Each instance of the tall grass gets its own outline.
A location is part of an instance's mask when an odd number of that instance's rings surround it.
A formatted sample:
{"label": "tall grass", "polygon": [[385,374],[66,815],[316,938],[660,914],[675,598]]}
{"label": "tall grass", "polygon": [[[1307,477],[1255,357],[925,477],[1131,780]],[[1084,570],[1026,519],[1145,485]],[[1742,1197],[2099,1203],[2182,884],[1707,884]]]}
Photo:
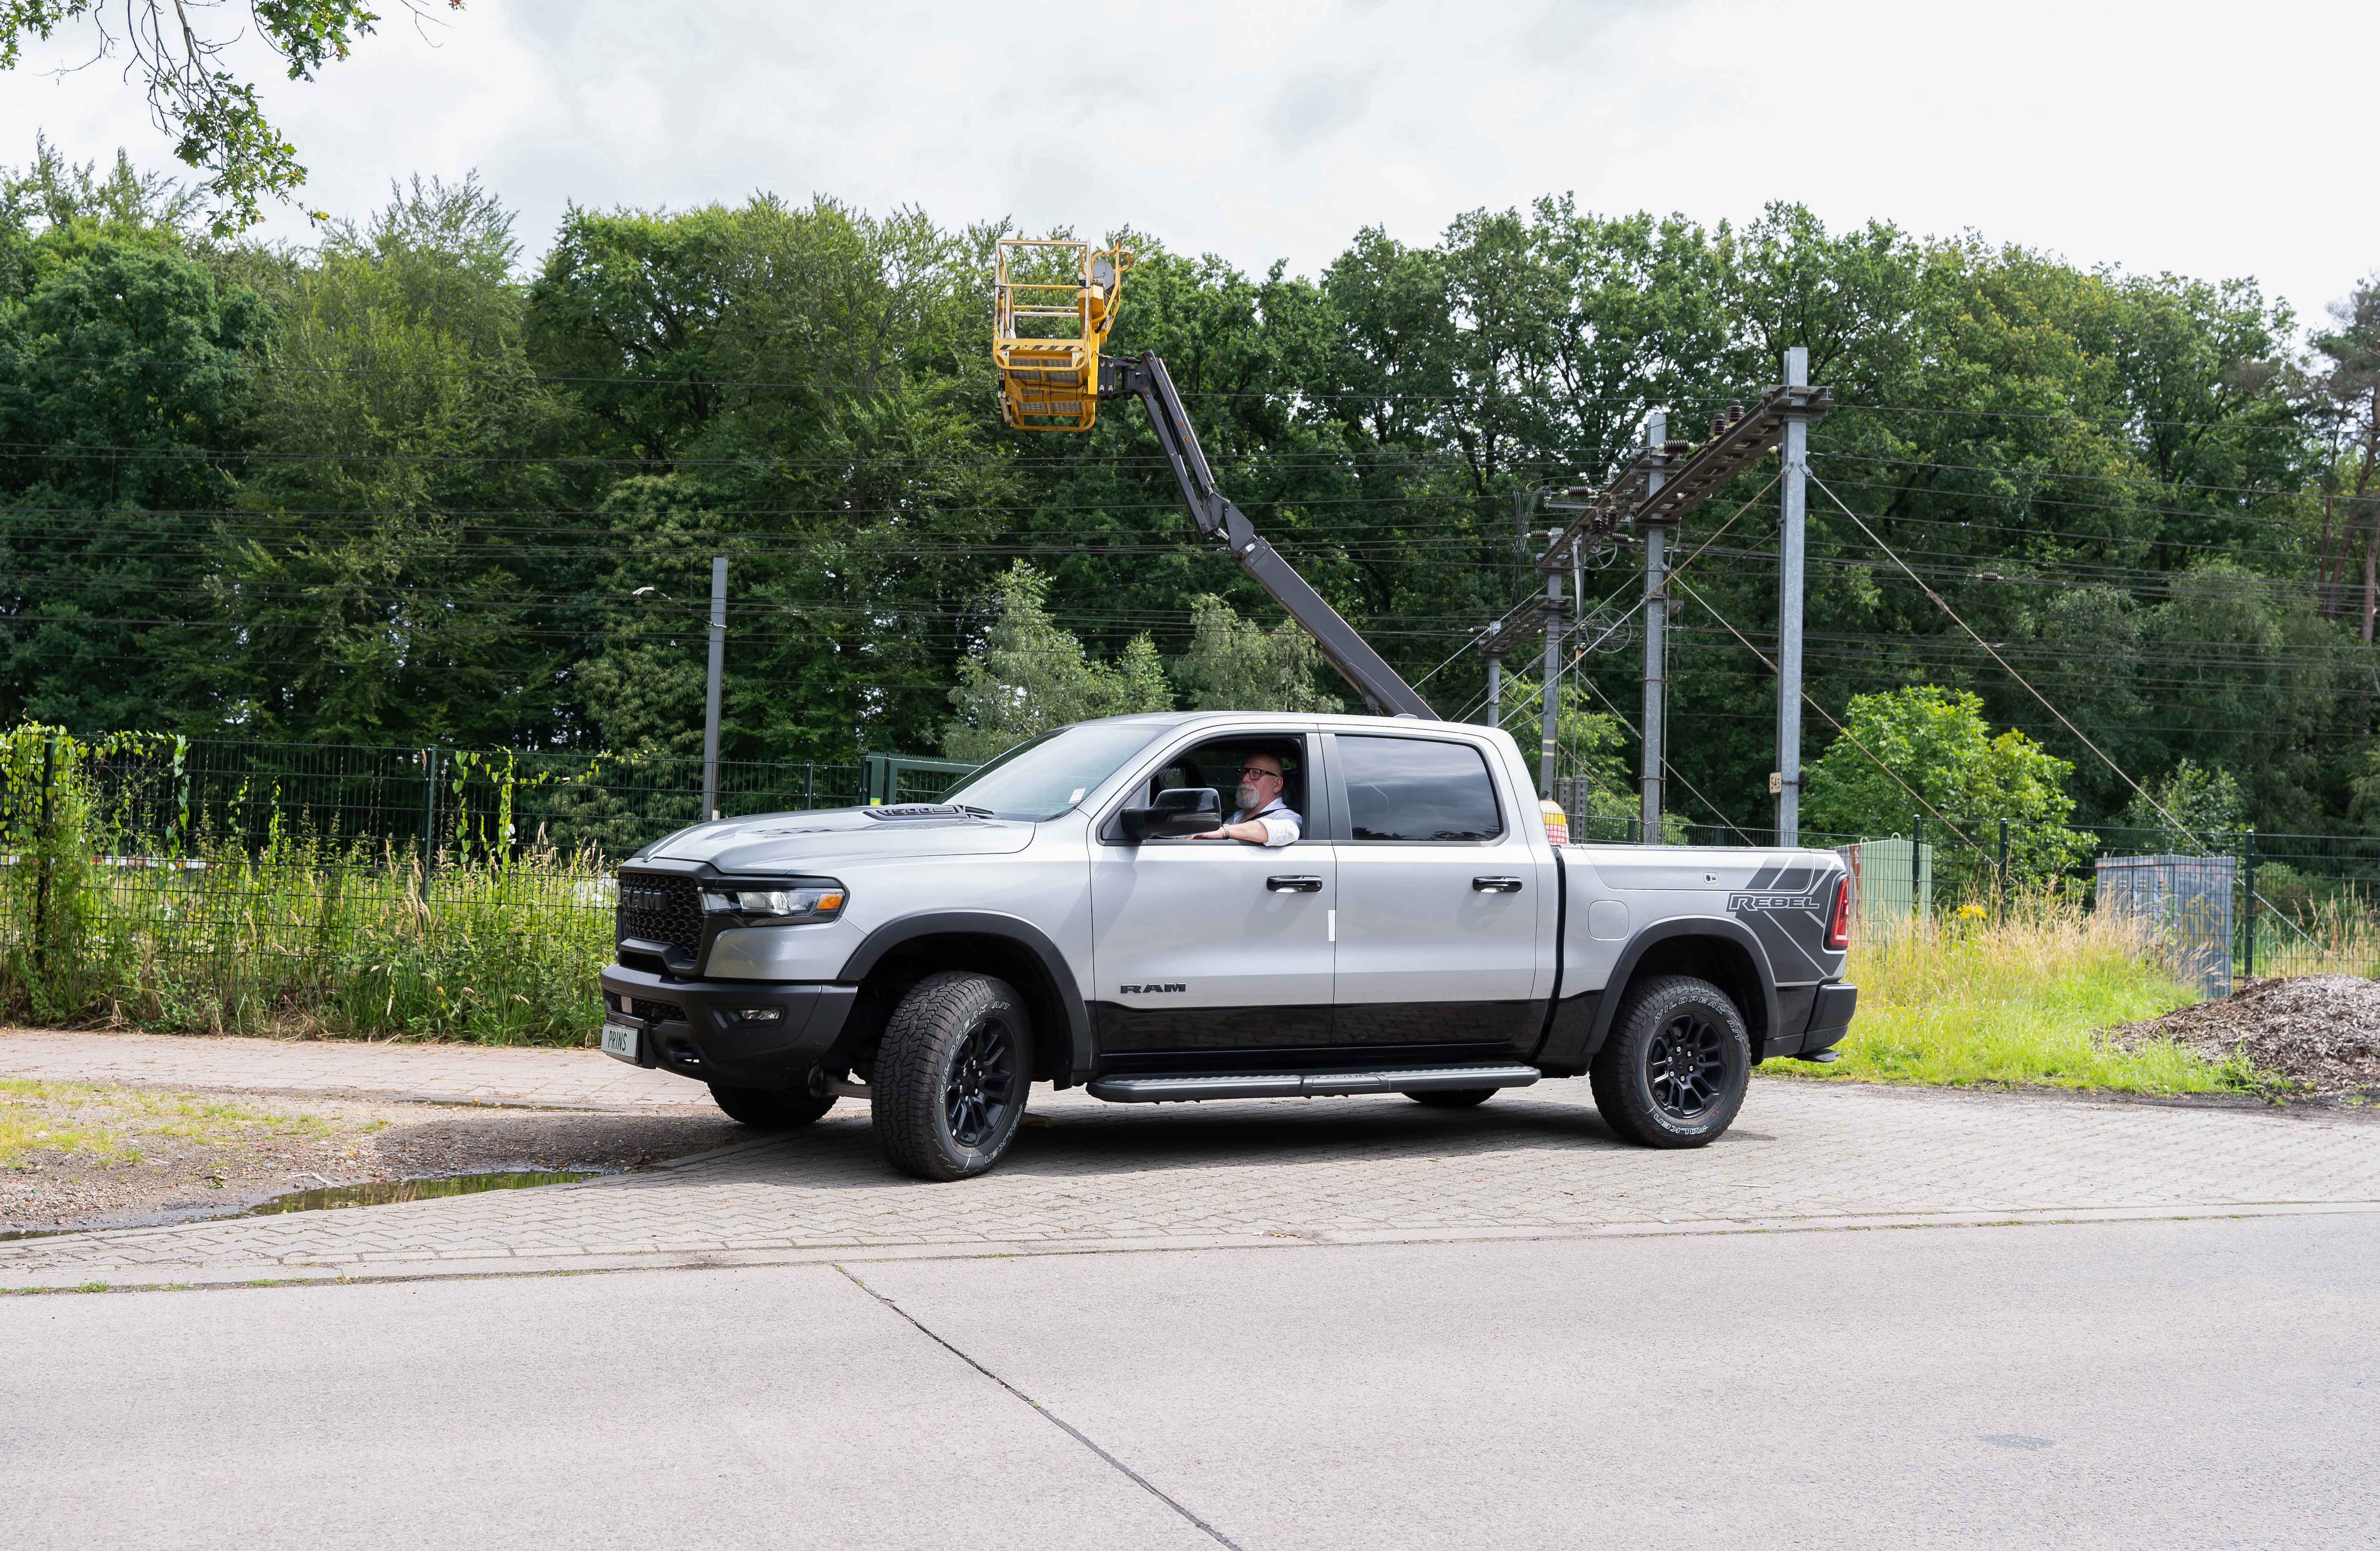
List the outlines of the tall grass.
{"label": "tall grass", "polygon": [[1848,975],[1861,987],[1858,1011],[1837,1064],[1822,1067],[1787,1060],[1763,1069],[1788,1076],[1950,1085],[2033,1085],[2169,1093],[2250,1090],[2257,1086],[2253,1073],[2235,1062],[2216,1062],[2160,1041],[2127,1052],[2101,1037],[2099,1032],[2189,1005],[2197,995],[2165,969],[2137,925],[2083,910],[2073,895],[2053,889],[2016,892],[1994,909],[1973,903],[1946,918],[1919,920],[1854,941]]}
{"label": "tall grass", "polygon": [[275,817],[259,846],[208,837],[185,823],[160,834],[103,810],[92,748],[46,727],[0,734],[0,1011],[41,1023],[111,1023],[163,1030],[420,1037],[498,1044],[584,1044],[601,1021],[597,975],[613,950],[611,882],[598,855],[512,845],[509,805],[500,805],[486,833],[452,832],[437,856],[358,845],[342,848]]}

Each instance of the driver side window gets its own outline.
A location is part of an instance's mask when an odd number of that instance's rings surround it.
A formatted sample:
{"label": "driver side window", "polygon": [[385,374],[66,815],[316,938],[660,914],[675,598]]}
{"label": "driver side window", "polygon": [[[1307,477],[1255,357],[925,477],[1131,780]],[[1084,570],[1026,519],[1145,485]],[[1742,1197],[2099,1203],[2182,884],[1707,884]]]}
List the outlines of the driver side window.
{"label": "driver side window", "polygon": [[1206,787],[1217,792],[1221,814],[1227,819],[1238,807],[1239,773],[1253,754],[1269,754],[1281,763],[1282,773],[1280,801],[1311,822],[1305,800],[1307,788],[1304,739],[1293,736],[1280,738],[1241,737],[1197,745],[1172,757],[1150,777],[1140,801],[1153,805],[1157,792]]}

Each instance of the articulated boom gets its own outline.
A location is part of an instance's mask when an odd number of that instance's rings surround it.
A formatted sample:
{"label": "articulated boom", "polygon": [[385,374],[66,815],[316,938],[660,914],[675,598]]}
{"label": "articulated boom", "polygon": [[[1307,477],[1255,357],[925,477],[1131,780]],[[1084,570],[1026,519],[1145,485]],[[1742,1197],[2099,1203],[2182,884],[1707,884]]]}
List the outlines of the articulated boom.
{"label": "articulated boom", "polygon": [[1131,360],[1098,353],[1113,324],[1118,295],[1133,257],[1121,248],[1094,253],[1086,242],[1016,238],[1000,242],[994,348],[1007,423],[1019,429],[1083,431],[1092,427],[1100,400],[1139,397],[1171,464],[1180,493],[1201,535],[1216,540],[1311,635],[1318,650],[1377,714],[1438,719],[1436,713],[1291,566],[1218,488],[1165,365],[1152,351]]}

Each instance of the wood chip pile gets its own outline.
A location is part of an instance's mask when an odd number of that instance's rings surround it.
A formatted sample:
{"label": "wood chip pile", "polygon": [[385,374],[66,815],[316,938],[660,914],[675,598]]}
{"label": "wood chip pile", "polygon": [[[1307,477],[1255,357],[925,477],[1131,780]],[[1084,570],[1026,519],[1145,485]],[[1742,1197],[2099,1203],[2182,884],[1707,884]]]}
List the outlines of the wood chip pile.
{"label": "wood chip pile", "polygon": [[2324,1095],[2380,1094],[2380,981],[2334,973],[2259,980],[2223,998],[2211,1000],[2113,1031],[2110,1036],[2127,1048],[2147,1039],[2167,1039],[2217,1060],[2238,1054],[2263,1070],[2284,1077],[2301,1092]]}

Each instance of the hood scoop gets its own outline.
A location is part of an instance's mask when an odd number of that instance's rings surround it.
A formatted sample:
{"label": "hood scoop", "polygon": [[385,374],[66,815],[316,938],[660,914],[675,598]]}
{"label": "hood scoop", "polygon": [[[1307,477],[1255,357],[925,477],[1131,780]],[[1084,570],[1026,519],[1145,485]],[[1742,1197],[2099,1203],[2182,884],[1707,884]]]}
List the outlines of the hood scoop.
{"label": "hood scoop", "polygon": [[958,805],[913,803],[878,806],[861,810],[867,818],[880,822],[970,822],[975,816]]}

